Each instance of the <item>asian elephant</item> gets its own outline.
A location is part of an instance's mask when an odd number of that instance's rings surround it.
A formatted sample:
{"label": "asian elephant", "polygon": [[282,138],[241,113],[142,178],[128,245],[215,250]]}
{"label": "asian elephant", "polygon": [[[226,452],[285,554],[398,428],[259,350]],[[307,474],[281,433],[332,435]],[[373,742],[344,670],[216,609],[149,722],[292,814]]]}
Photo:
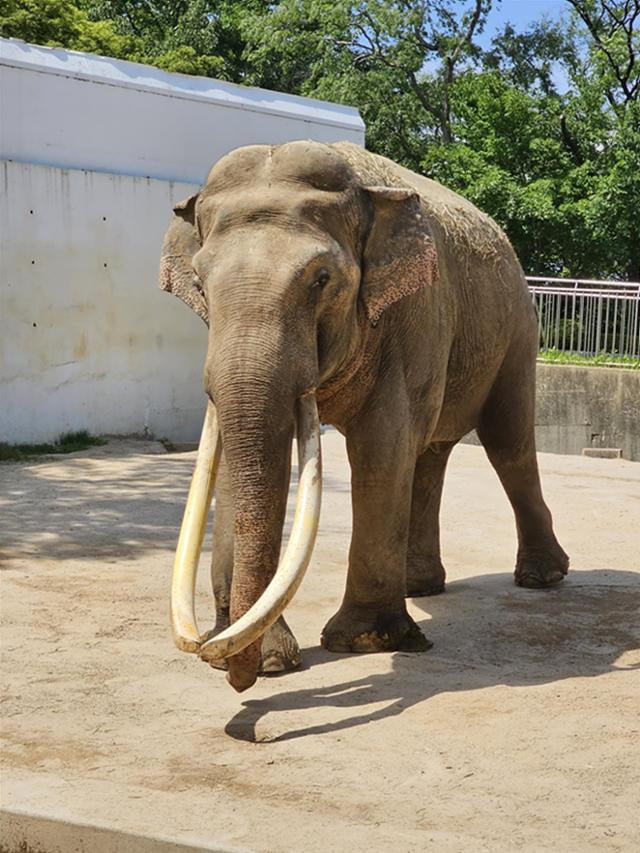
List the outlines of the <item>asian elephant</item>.
{"label": "asian elephant", "polygon": [[[537,324],[522,269],[503,231],[471,203],[435,182],[350,143],[323,144],[301,140],[276,146],[258,145],[239,148],[215,163],[201,191],[175,207],[162,252],[160,286],[182,298],[210,326],[203,384],[210,401],[176,560],[172,607],[175,642],[216,665],[227,659],[229,682],[240,691],[252,685],[261,666],[266,671],[291,668],[300,660],[297,644],[281,616],[311,556],[319,503],[319,421],[333,425],[345,435],[352,479],[353,531],[343,603],[322,631],[322,644],[331,651],[425,650],[430,645],[406,610],[405,597],[443,593],[446,574],[440,557],[438,516],[446,461],[458,440],[475,428],[513,506],[519,541],[514,581],[522,587],[545,588],[559,583],[568,571],[568,559],[554,535],[551,516],[542,496],[534,443],[534,409]],[[213,583],[218,621],[214,631],[200,637],[193,612],[193,582],[217,463],[221,458],[214,529]],[[301,466],[298,509],[288,550],[278,566],[289,479],[292,441],[297,429]]]}

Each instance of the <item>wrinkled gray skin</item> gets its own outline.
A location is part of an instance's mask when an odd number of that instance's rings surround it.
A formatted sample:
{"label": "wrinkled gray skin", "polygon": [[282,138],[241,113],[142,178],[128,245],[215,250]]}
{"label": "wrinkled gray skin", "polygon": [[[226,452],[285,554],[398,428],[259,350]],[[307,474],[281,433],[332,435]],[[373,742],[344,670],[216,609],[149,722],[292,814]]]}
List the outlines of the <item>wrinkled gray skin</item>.
{"label": "wrinkled gray skin", "polygon": [[[424,650],[430,645],[406,611],[405,596],[432,595],[444,591],[445,573],[440,556],[438,516],[446,462],[455,443],[475,427],[514,509],[519,543],[515,576],[518,585],[543,589],[562,581],[569,563],[553,532],[551,516],[542,496],[534,447],[534,377],[537,346],[536,321],[521,267],[506,237],[494,223],[465,200],[436,183],[348,143],[295,142],[279,146],[250,146],[233,151],[214,166],[201,193],[177,206],[163,248],[161,286],[183,298],[209,325],[209,342],[204,374],[205,390],[217,407],[225,457],[218,485],[212,575],[217,608],[217,631],[244,613],[264,589],[277,567],[288,485],[296,399],[315,389],[322,421],[336,426],[345,435],[352,476],[353,532],[344,600],[322,632],[322,644],[332,651]],[[282,619],[257,643],[227,661],[237,687],[250,686],[258,672],[288,669],[299,662],[299,647]]]}

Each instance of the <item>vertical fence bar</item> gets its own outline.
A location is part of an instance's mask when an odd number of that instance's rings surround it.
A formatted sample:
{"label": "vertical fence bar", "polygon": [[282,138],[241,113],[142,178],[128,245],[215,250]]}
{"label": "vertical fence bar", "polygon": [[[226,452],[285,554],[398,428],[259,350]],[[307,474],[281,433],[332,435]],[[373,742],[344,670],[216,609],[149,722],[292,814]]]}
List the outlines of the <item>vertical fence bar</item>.
{"label": "vertical fence bar", "polygon": [[538,345],[540,349],[542,346],[543,323],[542,310],[542,295],[534,291],[533,296],[533,300],[537,310],[538,326]]}
{"label": "vertical fence bar", "polygon": [[635,304],[635,327],[634,337],[632,343],[633,343],[631,355],[636,358],[640,357],[640,286],[636,295]]}
{"label": "vertical fence bar", "polygon": [[584,297],[581,295],[579,298],[578,309],[578,313],[581,319],[580,321],[578,338],[577,347],[577,351],[580,352],[582,351],[582,344],[584,333]]}
{"label": "vertical fence bar", "polygon": [[585,356],[590,354],[591,324],[591,311],[590,313],[591,301],[588,293],[584,298],[585,331],[585,339],[583,347],[581,351]]}
{"label": "vertical fence bar", "polygon": [[621,305],[620,337],[620,355],[626,355],[626,335],[627,303],[622,300]]}

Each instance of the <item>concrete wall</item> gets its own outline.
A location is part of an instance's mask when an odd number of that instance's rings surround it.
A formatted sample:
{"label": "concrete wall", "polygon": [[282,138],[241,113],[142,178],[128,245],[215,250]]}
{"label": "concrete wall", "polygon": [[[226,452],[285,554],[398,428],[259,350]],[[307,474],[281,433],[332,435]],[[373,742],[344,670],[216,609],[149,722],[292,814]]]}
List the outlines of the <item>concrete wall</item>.
{"label": "concrete wall", "polygon": [[2,368],[0,435],[4,441],[47,441],[68,430],[87,429],[94,433],[148,433],[188,440],[196,436],[203,409],[201,371],[206,345],[206,327],[185,305],[156,287],[159,247],[172,203],[194,191],[194,185],[88,171],[66,170],[4,161],[0,166],[1,185],[7,205],[0,246],[3,261],[0,360]]}
{"label": "concrete wall", "polygon": [[538,450],[557,453],[580,454],[583,448],[597,447],[620,448],[624,459],[640,461],[640,370],[539,364],[537,371],[536,439]]}
{"label": "concrete wall", "polygon": [[[629,460],[640,461],[640,370],[562,365],[537,364],[536,443],[538,451],[565,454],[581,454],[584,448],[619,448],[622,452],[622,457]],[[465,436],[464,443],[480,444],[475,431]]]}
{"label": "concrete wall", "polygon": [[236,146],[255,142],[276,143],[298,138],[363,141],[363,124],[354,109],[203,79],[170,74],[145,66],[71,52],[37,47],[12,40],[0,40],[0,79],[2,110],[0,145],[0,442],[35,442],[51,440],[66,430],[86,429],[96,433],[149,433],[181,442],[197,438],[205,403],[200,380],[206,342],[206,326],[174,297],[158,290],[156,283],[160,247],[173,204],[196,190],[214,161]]}

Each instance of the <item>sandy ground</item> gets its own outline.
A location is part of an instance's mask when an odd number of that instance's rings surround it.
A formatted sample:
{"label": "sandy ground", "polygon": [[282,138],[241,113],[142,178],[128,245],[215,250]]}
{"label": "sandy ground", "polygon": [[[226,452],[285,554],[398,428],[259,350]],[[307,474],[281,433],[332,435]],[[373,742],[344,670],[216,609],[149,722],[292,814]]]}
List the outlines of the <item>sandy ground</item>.
{"label": "sandy ground", "polygon": [[[541,455],[545,488],[560,540],[573,559],[570,578],[561,589],[541,592],[520,590],[511,582],[515,537],[509,506],[480,448],[461,445],[452,455],[443,508],[443,548],[450,586],[445,596],[412,600],[411,611],[436,646],[425,654],[331,655],[318,648],[320,629],[340,603],[350,522],[348,475],[341,438],[330,431],[323,437],[326,479],[321,531],[310,571],[287,616],[304,649],[304,670],[263,680],[241,697],[228,688],[223,675],[173,648],[167,624],[167,594],[172,556],[194,454],[167,454],[155,443],[117,442],[71,457],[0,467],[0,543],[2,551],[3,803],[181,840],[216,841],[250,851],[544,851],[639,850],[640,831],[640,463]],[[208,571],[202,573],[198,600],[203,628],[209,621]]]}

